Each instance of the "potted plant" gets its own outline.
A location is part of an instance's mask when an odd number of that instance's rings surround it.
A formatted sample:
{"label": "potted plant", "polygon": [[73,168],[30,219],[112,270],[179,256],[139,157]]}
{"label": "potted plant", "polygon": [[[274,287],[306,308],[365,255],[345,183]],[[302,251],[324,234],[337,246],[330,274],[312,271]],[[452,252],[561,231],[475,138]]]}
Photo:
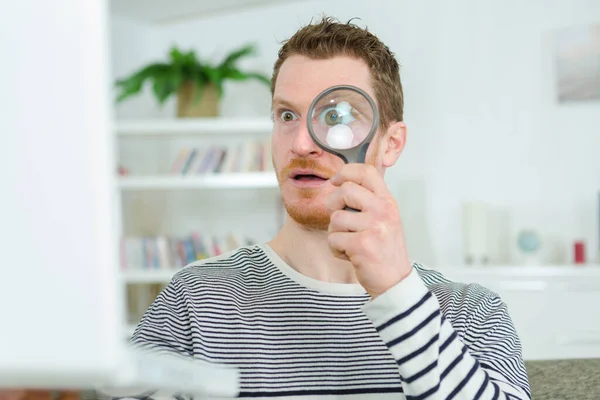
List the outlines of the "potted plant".
{"label": "potted plant", "polygon": [[116,100],[120,102],[139,93],[146,82],[151,82],[154,95],[161,105],[172,95],[177,95],[177,117],[213,117],[218,115],[219,101],[223,94],[223,85],[226,80],[240,81],[255,79],[269,86],[271,80],[266,76],[257,72],[245,72],[240,70],[237,65],[239,59],[255,54],[255,47],[251,45],[246,45],[232,51],[217,65],[199,59],[194,51],[182,52],[175,46],[170,49],[168,62],[156,62],[141,68],[129,76],[116,81],[116,85],[120,90]]}

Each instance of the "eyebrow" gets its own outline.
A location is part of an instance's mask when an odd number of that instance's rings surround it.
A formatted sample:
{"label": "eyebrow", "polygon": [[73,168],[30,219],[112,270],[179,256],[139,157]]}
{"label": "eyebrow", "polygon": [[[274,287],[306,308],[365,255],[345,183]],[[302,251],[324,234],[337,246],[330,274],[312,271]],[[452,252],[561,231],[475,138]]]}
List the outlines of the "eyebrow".
{"label": "eyebrow", "polygon": [[274,98],[272,102],[272,108],[274,108],[279,106],[288,107],[286,108],[296,109],[296,107],[290,102],[284,99],[278,98]]}

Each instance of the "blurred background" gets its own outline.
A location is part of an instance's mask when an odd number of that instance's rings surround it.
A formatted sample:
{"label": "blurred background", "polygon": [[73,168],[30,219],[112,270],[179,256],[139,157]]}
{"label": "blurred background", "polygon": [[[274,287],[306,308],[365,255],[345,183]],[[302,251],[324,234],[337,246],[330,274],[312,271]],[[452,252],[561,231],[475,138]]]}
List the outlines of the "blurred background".
{"label": "blurred background", "polygon": [[[540,243],[539,262],[545,264],[574,263],[574,246],[577,241],[585,242],[588,261],[598,260],[598,210],[600,183],[600,141],[599,24],[599,1],[474,1],[433,2],[386,1],[354,2],[325,0],[251,1],[168,1],[115,0],[111,1],[112,69],[115,80],[128,77],[143,67],[156,62],[169,62],[169,53],[174,45],[182,52],[194,51],[200,63],[217,64],[233,51],[248,44],[255,45],[255,55],[239,59],[241,71],[257,71],[269,77],[282,40],[324,13],[344,21],[357,17],[356,24],[367,27],[387,43],[400,62],[405,94],[408,145],[397,166],[385,177],[401,201],[412,257],[430,265],[461,265],[465,263],[465,245],[486,246],[472,251],[486,253],[489,263],[508,264],[521,262],[524,255],[518,245],[518,234],[523,231],[533,231]],[[240,118],[269,119],[270,97],[268,87],[255,78],[244,81],[228,79],[223,81],[223,94],[218,104],[218,115],[225,123]],[[149,79],[139,94],[116,105],[117,121],[177,118],[177,93],[160,104]],[[135,175],[134,163],[155,155],[146,153],[143,146],[153,143],[129,140],[126,167]],[[483,229],[480,223],[487,225],[488,244],[469,243],[470,236],[464,234],[465,214],[473,229]],[[193,211],[207,206],[202,193],[192,201]],[[260,240],[273,234],[273,228],[267,223],[268,232],[256,232]],[[175,160],[153,160],[159,164]],[[270,215],[260,215],[270,221]]]}
{"label": "blurred background", "polygon": [[[600,2],[591,0],[514,0],[398,1],[293,0],[265,1],[111,0],[111,65],[115,88],[115,111],[122,193],[122,266],[129,293],[129,323],[134,323],[177,268],[195,259],[217,254],[240,245],[265,241],[275,234],[284,217],[268,155],[270,96],[268,83],[280,44],[302,26],[325,15],[367,27],[389,46],[401,64],[408,135],[407,146],[397,165],[388,172],[385,179],[399,202],[411,258],[462,282],[476,282],[500,293],[509,306],[523,340],[527,359],[567,358],[600,355],[600,243]],[[195,85],[183,85],[190,75]],[[593,304],[592,319],[585,309]],[[191,101],[200,91],[201,101]]]}
{"label": "blurred background", "polygon": [[[270,78],[279,48],[299,28],[326,15],[367,28],[389,46],[401,65],[408,139],[404,153],[385,178],[400,207],[410,257],[456,281],[480,284],[498,293],[507,304],[522,341],[526,360],[600,358],[600,54],[600,0],[418,0],[316,0],[98,0],[94,2],[62,0],[60,10],[48,1],[2,1],[4,13],[0,14],[0,75],[4,78],[0,101],[3,173],[0,180],[10,186],[0,208],[6,259],[1,281],[27,282],[27,309],[42,319],[31,319],[12,304],[25,293],[21,285],[4,285],[2,292],[3,317],[29,327],[27,336],[17,330],[10,331],[18,340],[35,343],[39,325],[56,324],[55,308],[75,303],[65,295],[75,292],[91,331],[93,316],[101,314],[106,326],[125,323],[128,335],[159,292],[179,269],[196,260],[218,255],[244,245],[268,241],[286,219],[270,159]],[[101,227],[106,237],[87,237],[102,230],[89,220],[90,210],[107,204],[110,197],[117,202],[118,260],[105,253],[109,222]],[[114,145],[114,183],[100,173],[108,157],[107,136]],[[39,297],[58,295],[60,302],[44,304],[51,312],[39,312]],[[125,300],[111,289],[112,272],[117,275]],[[0,350],[17,348],[0,337]],[[61,338],[70,347],[78,335]],[[87,265],[91,253],[102,254]],[[75,320],[63,311],[62,321]],[[55,208],[69,215],[54,216]],[[101,305],[90,305],[98,297]]]}

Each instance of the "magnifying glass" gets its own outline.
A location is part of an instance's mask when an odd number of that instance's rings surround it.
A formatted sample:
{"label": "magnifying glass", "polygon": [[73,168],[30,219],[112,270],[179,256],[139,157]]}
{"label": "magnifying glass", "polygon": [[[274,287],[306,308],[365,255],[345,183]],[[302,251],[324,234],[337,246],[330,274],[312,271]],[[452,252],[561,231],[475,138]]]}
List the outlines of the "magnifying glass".
{"label": "magnifying glass", "polygon": [[[308,111],[308,128],[310,136],[317,145],[325,151],[338,156],[346,163],[364,163],[367,150],[379,125],[379,113],[375,102],[366,92],[359,88],[347,85],[341,85],[328,88],[319,94],[313,101]],[[345,210],[359,211],[346,206]]]}
{"label": "magnifying glass", "polygon": [[328,88],[319,94],[313,101],[308,111],[308,130],[314,142],[323,150],[338,156],[346,163],[364,163],[368,147],[377,129],[379,122],[379,113],[375,102],[364,90],[353,86],[341,85]]}

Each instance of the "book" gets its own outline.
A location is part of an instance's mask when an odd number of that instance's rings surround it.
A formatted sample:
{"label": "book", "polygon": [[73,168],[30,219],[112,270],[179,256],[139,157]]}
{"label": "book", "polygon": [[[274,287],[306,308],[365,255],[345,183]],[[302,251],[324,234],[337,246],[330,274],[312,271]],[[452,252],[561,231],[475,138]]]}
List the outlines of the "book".
{"label": "book", "polygon": [[180,150],[172,164],[170,171],[173,174],[186,175],[225,173],[237,173],[266,172],[273,171],[271,156],[271,143],[270,137],[264,140],[247,140],[231,144],[227,146],[223,145],[209,145],[204,147],[192,148],[184,148]]}
{"label": "book", "polygon": [[202,234],[196,231],[184,236],[175,236],[161,235],[151,236],[147,235],[138,237],[134,236],[123,237],[120,242],[120,255],[121,269],[149,270],[164,269],[171,270],[181,268],[195,261],[213,257],[246,245],[255,244],[254,240],[233,231],[223,235]]}

